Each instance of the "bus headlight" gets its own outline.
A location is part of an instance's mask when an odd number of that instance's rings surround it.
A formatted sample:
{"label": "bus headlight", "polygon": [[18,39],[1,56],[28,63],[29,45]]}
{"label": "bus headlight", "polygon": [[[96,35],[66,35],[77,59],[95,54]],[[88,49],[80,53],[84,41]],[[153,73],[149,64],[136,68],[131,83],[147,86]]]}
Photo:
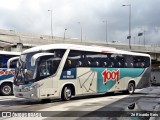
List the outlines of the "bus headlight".
{"label": "bus headlight", "polygon": [[29,91],[29,87],[25,87],[24,89],[25,91]]}
{"label": "bus headlight", "polygon": [[33,88],[32,85],[31,87],[29,87],[30,92]]}
{"label": "bus headlight", "polygon": [[25,87],[24,90],[26,91],[30,91],[34,88],[31,86],[29,87]]}

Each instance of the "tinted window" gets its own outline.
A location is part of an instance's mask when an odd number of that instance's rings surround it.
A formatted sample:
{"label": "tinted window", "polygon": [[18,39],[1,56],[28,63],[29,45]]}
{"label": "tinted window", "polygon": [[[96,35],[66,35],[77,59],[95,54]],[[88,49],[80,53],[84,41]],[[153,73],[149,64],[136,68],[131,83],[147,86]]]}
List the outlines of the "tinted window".
{"label": "tinted window", "polygon": [[69,68],[84,67],[95,67],[112,68],[142,68],[149,67],[150,65],[150,59],[149,57],[135,56],[119,54],[109,53],[100,53],[96,52],[80,51],[71,50],[65,63],[64,70],[71,69]]}
{"label": "tinted window", "polygon": [[71,68],[81,67],[85,67],[86,66],[85,61],[85,56],[84,55],[85,53],[81,51],[70,51],[70,52],[65,63],[64,68],[63,70],[67,70]]}
{"label": "tinted window", "polygon": [[[86,68],[87,67],[102,67],[102,61],[101,63],[102,55],[101,53],[90,52],[86,52],[85,57]],[[106,57],[107,57],[107,56],[106,55]]]}
{"label": "tinted window", "polygon": [[39,68],[39,75],[40,79],[42,79],[51,75],[55,74],[59,65],[61,58],[47,57],[42,57],[40,61]]}
{"label": "tinted window", "polygon": [[[13,55],[0,55],[0,68],[7,68],[7,62],[10,58],[15,57],[17,56]],[[15,68],[16,66],[15,67],[16,63],[14,62],[13,61],[12,66],[11,68]]]}
{"label": "tinted window", "polygon": [[134,67],[133,62],[133,56],[127,55],[125,55],[125,60],[124,67],[127,68],[133,68]]}
{"label": "tinted window", "polygon": [[[114,63],[113,59],[115,59],[113,55],[112,57],[111,54],[100,53],[96,52],[80,51],[71,50],[65,63],[64,69],[62,70],[66,70],[71,68],[82,67],[115,67],[113,66],[117,64],[118,63]],[[120,62],[123,61],[123,58],[120,59],[119,57],[119,60]],[[117,62],[116,60],[115,62]]]}
{"label": "tinted window", "polygon": [[11,61],[10,64],[10,68],[16,68],[17,66],[18,59]]}
{"label": "tinted window", "polygon": [[150,66],[150,58],[148,57],[138,56],[134,56],[133,59],[134,63],[134,67],[137,68],[145,68]]}
{"label": "tinted window", "polygon": [[39,62],[38,65],[38,75],[39,79],[37,80],[40,80],[55,74],[56,73],[59,66],[61,60],[64,54],[65,50],[55,50],[53,51],[48,51],[50,52],[54,52],[54,56],[45,56],[41,57]]}

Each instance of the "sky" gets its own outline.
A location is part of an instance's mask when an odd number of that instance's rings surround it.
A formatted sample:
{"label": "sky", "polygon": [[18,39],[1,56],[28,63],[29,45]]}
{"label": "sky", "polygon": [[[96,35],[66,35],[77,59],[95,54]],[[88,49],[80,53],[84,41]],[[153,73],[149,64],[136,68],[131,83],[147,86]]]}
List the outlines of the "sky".
{"label": "sky", "polygon": [[[145,44],[160,45],[160,0],[0,0],[0,29],[13,30],[20,32],[24,32],[36,34],[51,35],[51,11],[47,11],[52,9],[52,22],[53,36],[64,37],[64,31],[66,38],[74,38],[81,39],[81,29],[82,31],[82,41],[95,41],[106,42],[106,27],[107,29],[107,42],[117,41],[121,43],[128,43],[127,37],[129,34],[129,6],[121,6],[131,4],[131,44],[144,44],[145,39]],[[138,33],[146,33],[141,36],[138,36]],[[107,22],[107,27],[105,26]]]}

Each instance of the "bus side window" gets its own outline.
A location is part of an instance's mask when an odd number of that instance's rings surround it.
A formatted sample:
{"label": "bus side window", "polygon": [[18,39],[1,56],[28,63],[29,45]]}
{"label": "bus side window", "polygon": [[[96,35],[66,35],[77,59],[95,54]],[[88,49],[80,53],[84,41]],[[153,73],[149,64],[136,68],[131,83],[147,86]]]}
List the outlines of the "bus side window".
{"label": "bus side window", "polygon": [[91,66],[91,61],[88,60],[87,62],[87,66],[91,67],[92,65]]}
{"label": "bus side window", "polygon": [[88,57],[90,58],[86,58],[85,61],[85,63],[87,67],[92,67],[92,58]]}
{"label": "bus side window", "polygon": [[48,72],[48,76],[49,75],[53,74],[52,61],[50,60],[48,61],[47,62],[47,67],[46,68]]}
{"label": "bus side window", "polygon": [[132,65],[133,61],[133,56],[127,55],[125,55],[125,67],[129,68],[133,68],[133,63]]}
{"label": "bus side window", "polygon": [[141,67],[144,68],[145,67],[145,63],[143,62],[141,62]]}
{"label": "bus side window", "polygon": [[145,67],[150,67],[150,58],[149,57],[145,57]]}
{"label": "bus side window", "polygon": [[3,68],[3,63],[0,59],[0,68]]}
{"label": "bus side window", "polygon": [[124,66],[125,66],[126,69],[128,66],[128,64],[126,62]]}
{"label": "bus side window", "polygon": [[138,56],[134,56],[134,67],[137,68],[145,68],[150,66],[150,61],[149,57]]}
{"label": "bus side window", "polygon": [[93,67],[100,67],[100,63],[97,61],[93,61],[92,64]]}
{"label": "bus side window", "polygon": [[82,61],[80,59],[77,64],[77,67],[81,67],[82,65]]}
{"label": "bus side window", "polygon": [[10,68],[16,68],[17,66],[17,64],[18,60],[14,60],[10,62]]}
{"label": "bus side window", "polygon": [[3,63],[2,58],[3,58],[1,54],[0,57],[0,68],[2,68]]}
{"label": "bus side window", "polygon": [[45,61],[41,63],[40,66],[40,77],[44,77],[50,75],[49,71],[47,67],[47,62]]}
{"label": "bus side window", "polygon": [[64,66],[64,70],[66,70],[70,69],[72,65],[72,61],[69,59],[67,59]]}
{"label": "bus side window", "polygon": [[117,65],[118,68],[122,67],[121,66],[121,62],[118,62]]}
{"label": "bus side window", "polygon": [[131,68],[133,68],[133,63],[130,63]]}
{"label": "bus side window", "polygon": [[86,66],[87,64],[87,67],[107,67],[108,64],[106,63],[108,62],[107,59],[107,55],[103,53],[93,52],[86,52],[85,61],[87,62]]}
{"label": "bus side window", "polygon": [[103,62],[103,67],[107,67],[107,62]]}
{"label": "bus side window", "polygon": [[97,60],[96,62],[96,66],[99,67],[100,65],[100,64]]}
{"label": "bus side window", "polygon": [[51,63],[49,63],[53,66],[51,68],[53,69],[51,71],[53,72],[50,74],[55,74],[60,63],[61,59],[62,58],[56,58],[58,59],[53,59]]}
{"label": "bus side window", "polygon": [[68,56],[64,65],[63,71],[64,70],[65,71],[72,68],[80,67],[84,67],[85,66],[84,63],[84,58],[83,60],[84,56],[83,56],[81,51],[71,50]]}
{"label": "bus side window", "polygon": [[134,67],[137,68],[145,68],[146,67],[145,62],[145,57],[141,56],[135,56],[133,57],[134,61]]}
{"label": "bus side window", "polygon": [[111,63],[110,67],[113,68],[115,64],[112,62]]}
{"label": "bus side window", "polygon": [[39,79],[43,79],[52,75],[56,73],[58,67],[61,60],[61,58],[48,57],[44,56],[46,57],[41,57],[39,63],[38,76],[41,78]]}
{"label": "bus side window", "polygon": [[8,55],[1,55],[0,60],[0,67],[3,68],[7,68],[7,62],[9,58],[8,59]]}
{"label": "bus side window", "polygon": [[103,53],[101,55],[97,60],[98,64],[99,62],[99,67],[101,67],[106,68],[108,64],[108,60],[106,59],[108,59],[108,55]]}

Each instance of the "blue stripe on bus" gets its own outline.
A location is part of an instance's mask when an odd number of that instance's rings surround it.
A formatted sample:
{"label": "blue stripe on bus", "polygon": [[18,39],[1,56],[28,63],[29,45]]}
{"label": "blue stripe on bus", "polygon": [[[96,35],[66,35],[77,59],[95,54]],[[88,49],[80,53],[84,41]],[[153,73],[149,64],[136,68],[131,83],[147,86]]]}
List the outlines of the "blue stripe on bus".
{"label": "blue stripe on bus", "polygon": [[15,70],[14,69],[10,70],[9,70],[6,68],[1,68],[0,71],[0,81],[3,80],[8,79],[13,77],[14,75]]}
{"label": "blue stripe on bus", "polygon": [[0,81],[3,80],[8,79],[14,76],[15,75],[8,74],[10,75],[4,75],[0,76]]}

